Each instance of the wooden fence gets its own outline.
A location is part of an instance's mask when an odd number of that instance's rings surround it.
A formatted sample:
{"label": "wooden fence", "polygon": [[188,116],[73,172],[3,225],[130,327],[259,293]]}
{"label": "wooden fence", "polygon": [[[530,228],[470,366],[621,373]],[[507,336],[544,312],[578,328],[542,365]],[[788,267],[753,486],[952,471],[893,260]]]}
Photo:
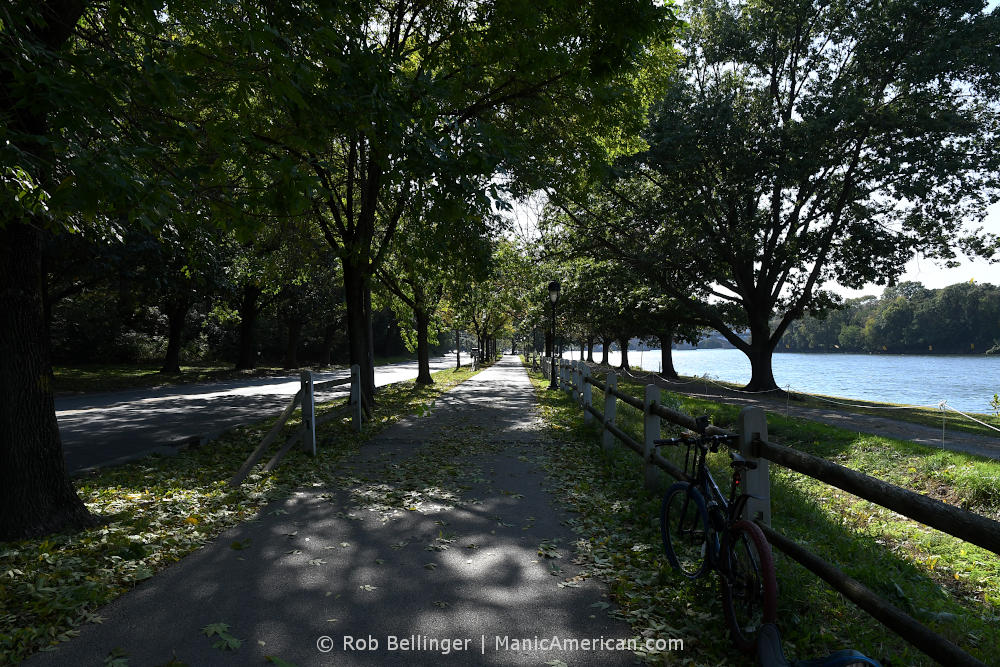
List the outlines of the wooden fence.
{"label": "wooden fence", "polygon": [[[301,405],[302,422],[299,428],[273,456],[265,466],[263,472],[270,472],[276,467],[284,455],[297,443],[301,442],[304,451],[314,456],[316,452],[316,430],[320,425],[351,413],[354,427],[360,433],[363,417],[363,399],[361,390],[359,365],[352,365],[350,377],[314,383],[311,371],[303,371],[300,376],[301,386],[262,441],[229,482],[230,487],[238,487],[268,449],[276,440],[297,406]],[[350,383],[350,399],[347,405],[316,418],[315,413],[315,393]]]}
{"label": "wooden fence", "polygon": [[[758,523],[772,545],[808,569],[892,631],[932,658],[945,665],[980,666],[984,664],[945,638],[919,622],[838,568],[771,528],[769,461],[865,499],[948,534],[1000,554],[1000,522],[887,483],[824,459],[768,441],[766,420],[762,408],[751,407],[741,410],[736,433],[713,426],[708,427],[707,434],[738,435],[738,450],[745,457],[758,463],[757,470],[747,472],[745,492],[754,495],[747,504],[748,516]],[[583,409],[585,422],[598,421],[602,430],[602,447],[611,449],[616,438],[642,457],[647,488],[653,489],[659,484],[658,473],[661,469],[675,478],[690,481],[685,473],[655,450],[652,442],[660,437],[660,419],[691,430],[695,430],[695,418],[660,405],[660,387],[646,384],[644,401],[618,390],[616,373],[608,372],[604,384],[592,377],[590,366],[583,362],[557,359],[557,385],[573,396]],[[643,443],[639,442],[616,426],[618,400],[643,413]],[[604,393],[603,413],[593,407],[591,387],[596,387]],[[546,379],[551,371],[551,358],[543,358],[541,367]]]}

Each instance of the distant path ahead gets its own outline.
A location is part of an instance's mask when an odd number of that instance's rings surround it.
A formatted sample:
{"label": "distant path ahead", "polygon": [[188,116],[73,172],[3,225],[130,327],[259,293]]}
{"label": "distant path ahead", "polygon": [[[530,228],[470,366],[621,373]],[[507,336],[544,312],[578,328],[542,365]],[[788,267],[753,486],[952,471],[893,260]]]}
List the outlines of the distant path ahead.
{"label": "distant path ahead", "polygon": [[[631,377],[643,380],[655,377],[655,384],[673,392],[738,405],[756,405],[773,414],[789,415],[859,432],[919,443],[924,445],[972,454],[1000,460],[1000,437],[992,437],[952,430],[947,426],[965,418],[953,413],[948,413],[943,443],[941,426],[930,426],[883,417],[838,410],[832,404],[830,408],[818,408],[798,406],[793,402],[787,405],[784,400],[755,396],[726,389],[712,384],[667,381],[653,373],[638,373],[630,371]],[[608,368],[593,364],[592,366],[606,372]],[[620,369],[610,369],[620,374]]]}
{"label": "distant path ahead", "polygon": [[[176,452],[179,445],[195,440],[214,437],[229,428],[277,415],[300,388],[298,373],[267,377],[63,397],[56,399],[56,411],[68,469],[71,474],[92,468],[116,465],[154,453],[169,454]],[[412,379],[418,374],[416,360],[375,367],[375,385],[379,386]],[[431,359],[431,372],[454,367],[455,356]],[[348,369],[315,374],[317,381],[348,377]],[[348,391],[343,386],[319,395],[318,399],[329,400]],[[463,354],[463,365],[472,360]]]}

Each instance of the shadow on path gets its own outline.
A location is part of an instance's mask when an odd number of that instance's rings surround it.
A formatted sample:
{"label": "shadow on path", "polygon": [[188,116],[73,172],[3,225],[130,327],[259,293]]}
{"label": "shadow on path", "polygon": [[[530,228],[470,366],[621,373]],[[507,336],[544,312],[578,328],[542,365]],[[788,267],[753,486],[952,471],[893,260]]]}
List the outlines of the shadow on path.
{"label": "shadow on path", "polygon": [[[190,665],[262,665],[268,655],[299,665],[539,664],[558,659],[572,665],[633,664],[636,656],[629,650],[600,650],[632,636],[627,625],[599,609],[606,600],[602,585],[576,576],[579,570],[569,561],[574,537],[543,486],[544,478],[532,459],[544,445],[531,384],[518,360],[508,357],[438,399],[430,415],[404,419],[364,445],[358,458],[346,464],[338,488],[309,489],[268,507],[257,519],[237,527],[102,609],[103,624],[84,626],[79,637],[28,661],[32,665],[100,665],[113,649],[121,649],[132,665],[161,665],[174,657]],[[223,622],[242,644],[236,651],[215,648],[201,628]],[[599,650],[572,649],[575,640],[594,640]],[[569,642],[548,647],[553,637]]]}

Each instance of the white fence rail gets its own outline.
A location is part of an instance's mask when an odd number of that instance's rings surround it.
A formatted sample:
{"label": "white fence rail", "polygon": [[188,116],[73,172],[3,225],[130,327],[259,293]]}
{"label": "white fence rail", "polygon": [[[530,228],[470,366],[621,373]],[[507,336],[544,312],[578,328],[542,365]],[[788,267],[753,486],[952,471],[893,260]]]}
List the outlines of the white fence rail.
{"label": "white fence rail", "polygon": [[[332,420],[350,414],[355,428],[360,433],[363,419],[360,378],[360,366],[352,365],[350,377],[318,382],[314,382],[312,371],[302,371],[300,378],[301,386],[262,441],[229,482],[230,486],[235,487],[240,485],[252,469],[276,440],[297,406],[301,405],[302,423],[298,429],[273,456],[264,467],[263,472],[270,472],[276,467],[286,453],[297,443],[301,443],[303,450],[314,457],[316,453],[316,431],[319,426]],[[327,390],[350,383],[350,397],[347,405],[317,418],[315,407],[315,393]]]}

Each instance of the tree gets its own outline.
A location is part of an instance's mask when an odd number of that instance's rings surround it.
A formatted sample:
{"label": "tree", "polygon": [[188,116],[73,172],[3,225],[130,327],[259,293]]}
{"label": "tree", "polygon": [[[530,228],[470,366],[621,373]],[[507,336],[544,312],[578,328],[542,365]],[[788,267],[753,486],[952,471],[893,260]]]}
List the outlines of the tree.
{"label": "tree", "polygon": [[630,119],[638,45],[670,25],[671,12],[651,0],[504,2],[443,1],[435,2],[269,3],[265,8],[254,2],[89,3],[85,0],[18,0],[0,5],[0,113],[4,141],[0,145],[0,382],[14,397],[0,411],[3,446],[0,452],[0,538],[82,526],[91,520],[65,475],[52,401],[42,293],[41,230],[73,228],[85,221],[119,220],[153,229],[194,200],[204,201],[219,225],[242,228],[247,236],[274,219],[312,218],[341,262],[352,362],[362,364],[365,394],[374,392],[370,289],[375,272],[385,259],[414,184],[431,182],[471,198],[500,199],[501,192],[482,192],[481,180],[501,173],[502,187],[514,189],[537,181],[541,163],[583,164],[615,143],[602,135],[604,118]]}
{"label": "tree", "polygon": [[638,229],[638,236],[655,237],[665,227],[681,228],[691,240],[691,254],[663,253],[659,265],[711,286],[711,299],[736,305],[752,337],[746,343],[705,298],[687,302],[750,359],[753,372],[747,390],[775,390],[770,355],[791,322],[809,310],[820,311],[836,302],[819,288],[831,279],[849,287],[893,282],[914,252],[950,260],[964,219],[981,218],[987,204],[996,198],[998,112],[995,105],[998,63],[992,59],[1000,14],[984,15],[982,1],[964,1],[827,3],[809,0],[746,2],[706,0],[684,4],[691,25],[683,46],[688,63],[654,114],[647,133],[650,146],[638,172],[659,188],[666,215],[658,223]]}
{"label": "tree", "polygon": [[161,112],[191,80],[166,74],[161,53],[172,48],[170,39],[162,37],[161,13],[146,3],[93,4],[85,0],[17,0],[0,5],[0,222],[0,384],[9,394],[0,411],[0,540],[80,528],[94,522],[67,478],[54,410],[49,340],[46,334],[42,260],[43,237],[51,232],[78,231],[88,225],[110,228],[112,220],[124,226],[155,227],[190,194],[162,145],[179,154],[190,148],[190,128]]}
{"label": "tree", "polygon": [[[549,207],[541,222],[546,247],[554,257],[571,258],[569,265],[575,267],[574,288],[583,307],[572,311],[586,329],[601,338],[604,344],[603,363],[607,364],[607,347],[612,340],[617,340],[622,350],[622,365],[627,365],[628,341],[634,336],[660,340],[662,372],[668,377],[676,377],[672,362],[671,344],[675,339],[695,342],[705,322],[687,306],[687,300],[705,289],[681,274],[658,267],[650,257],[658,258],[665,252],[684,254],[689,249],[683,236],[660,233],[656,238],[636,239],[622,232],[641,225],[642,221],[659,220],[663,212],[657,201],[657,192],[646,180],[630,176],[627,168],[620,168],[593,180],[588,189],[566,192],[550,191]],[[629,165],[635,160],[626,156],[619,163]],[[684,300],[673,297],[674,292],[686,294]]]}
{"label": "tree", "polygon": [[[486,201],[480,182],[500,172],[509,188],[537,177],[538,169],[530,158],[574,151],[579,163],[581,139],[605,150],[597,128],[607,114],[631,108],[629,77],[638,53],[637,45],[669,24],[670,12],[648,0],[581,3],[565,1],[483,3],[466,0],[426,3],[398,0],[388,3],[367,1],[344,6],[272,5],[267,12],[241,11],[237,23],[229,13],[209,17],[196,8],[182,20],[195,45],[190,58],[208,70],[225,69],[229,79],[241,82],[230,105],[242,110],[229,120],[235,134],[250,142],[241,154],[277,185],[288,214],[312,214],[342,263],[352,363],[361,364],[365,394],[374,391],[371,331],[371,282],[386,259],[415,186],[429,182],[465,198]],[[465,233],[477,219],[457,221],[456,233]],[[563,129],[564,118],[575,118],[574,127]],[[213,56],[196,60],[206,49]],[[495,184],[489,197],[499,198]]]}
{"label": "tree", "polygon": [[66,2],[16,3],[0,7],[0,110],[4,139],[0,148],[0,299],[0,384],[8,394],[0,410],[0,540],[87,526],[94,522],[67,477],[56,420],[51,382],[52,374],[43,295],[42,244],[43,230],[50,228],[50,195],[58,181],[54,165],[57,153],[50,137],[61,128],[53,125],[53,116],[63,101],[58,84],[45,76],[58,72],[73,30],[88,5],[83,0]]}
{"label": "tree", "polygon": [[476,336],[480,360],[487,360],[497,340],[513,336],[515,323],[521,320],[530,307],[529,302],[534,275],[524,250],[511,241],[504,240],[495,242],[487,272],[482,280],[469,280],[454,283],[451,288],[452,297],[455,301],[456,314]]}
{"label": "tree", "polygon": [[475,203],[450,198],[449,193],[429,183],[417,190],[395,236],[392,250],[376,273],[380,282],[389,293],[391,304],[399,322],[409,351],[417,351],[418,369],[417,384],[432,385],[429,362],[431,343],[437,343],[431,332],[431,325],[436,319],[439,306],[446,297],[447,286],[456,282],[481,280],[486,277],[493,242],[485,233],[498,225],[482,222],[470,225],[465,233],[454,233],[461,221],[472,217],[491,218],[489,211],[476,210]]}

